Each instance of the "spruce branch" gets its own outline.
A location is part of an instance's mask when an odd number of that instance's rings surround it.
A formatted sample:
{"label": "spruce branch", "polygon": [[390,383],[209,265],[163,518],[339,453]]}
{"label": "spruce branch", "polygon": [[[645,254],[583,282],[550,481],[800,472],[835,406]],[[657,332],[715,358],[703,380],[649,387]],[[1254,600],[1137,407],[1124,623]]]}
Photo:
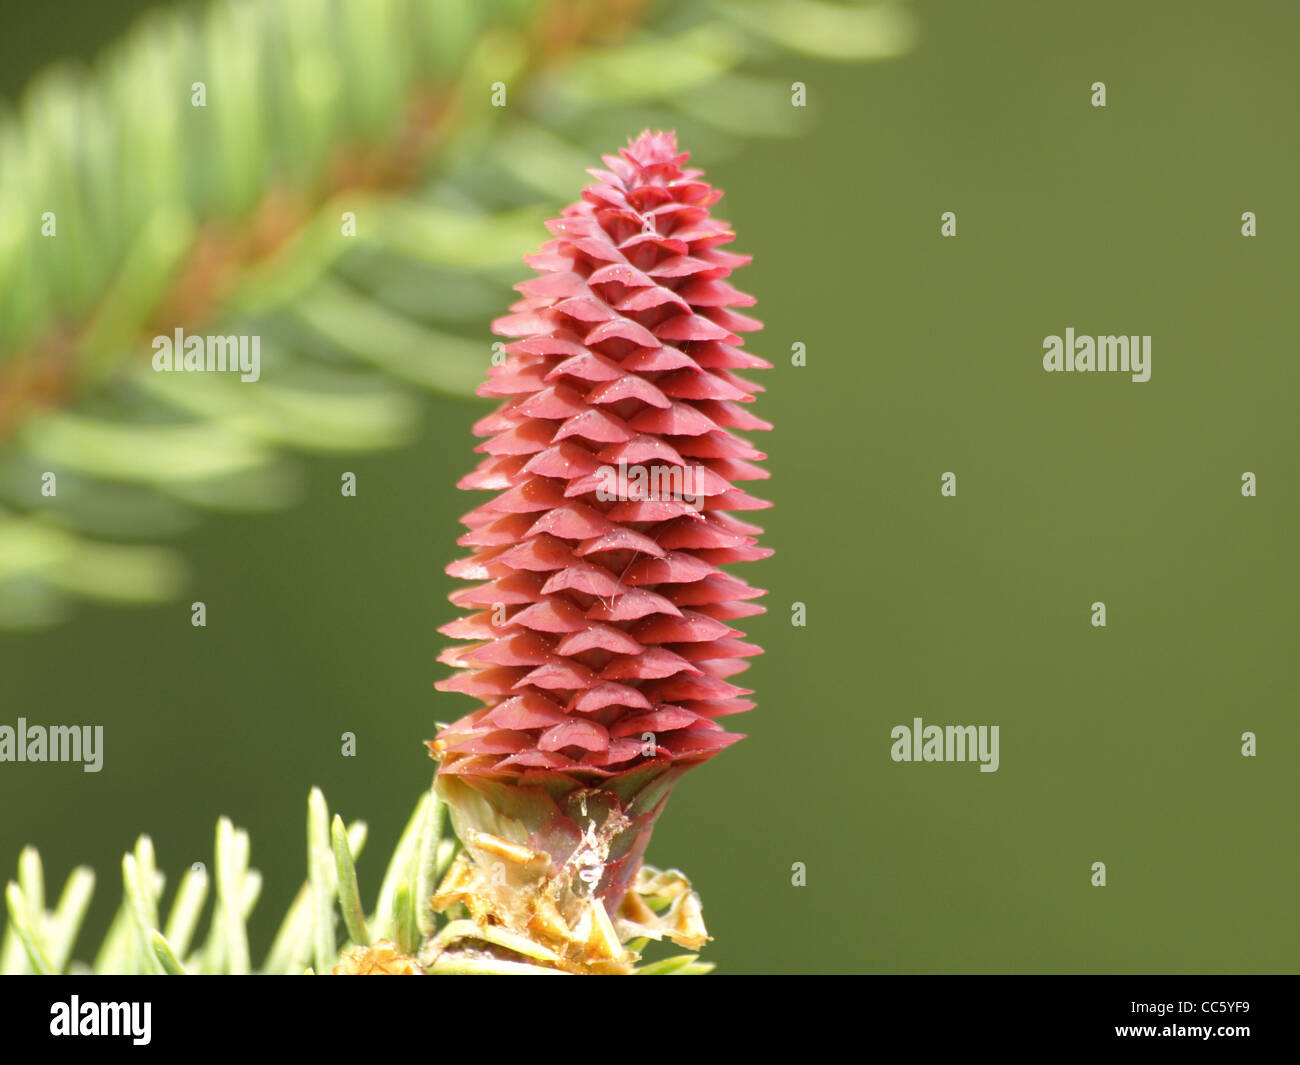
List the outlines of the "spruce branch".
{"label": "spruce branch", "polygon": [[[216,508],[254,513],[293,502],[297,481],[286,451],[356,452],[394,447],[411,439],[421,413],[411,389],[470,395],[492,351],[476,327],[553,200],[566,193],[611,124],[623,126],[630,108],[647,124],[679,126],[717,158],[749,136],[790,136],[806,126],[787,100],[788,83],[746,69],[782,50],[855,61],[898,54],[910,45],[911,16],[893,3],[830,4],[812,0],[608,5],[597,0],[384,0],[334,7],[296,0],[216,0],[199,14],[156,11],[87,71],[56,66],[34,81],[14,116],[0,120],[0,432],[0,628],[58,622],[77,599],[150,604],[177,596],[186,577],[183,560],[159,542]],[[151,337],[194,333],[261,337],[266,372],[254,386],[213,374],[153,373]],[[490,87],[501,83],[508,106],[492,106]],[[344,211],[356,217],[355,237],[340,230]],[[191,86],[203,83],[205,106],[193,107]],[[43,492],[45,474],[57,475],[57,494]],[[44,213],[52,212],[53,235],[41,232]]]}
{"label": "spruce branch", "polygon": [[[73,870],[53,911],[46,910],[43,867],[37,850],[28,846],[19,858],[18,876],[4,891],[8,918],[0,944],[0,973],[58,975],[63,973],[205,975],[333,973],[342,974],[482,974],[555,973],[554,960],[527,941],[504,930],[482,929],[465,920],[439,921],[430,905],[430,893],[416,894],[411,886],[432,870],[442,843],[440,802],[430,789],[421,797],[392,854],[370,915],[363,912],[355,862],[366,841],[366,825],[331,817],[322,794],[314,788],[309,798],[308,879],[293,901],[261,965],[253,967],[245,925],[260,895],[261,877],[250,865],[249,836],[225,818],[219,820],[214,845],[216,896],[202,945],[194,940],[211,880],[205,867],[196,862],[180,880],[164,930],[158,927],[164,884],[149,837],[142,835],[122,863],[123,901],[91,964],[71,960],[94,889],[94,874],[84,866]],[[505,956],[470,958],[446,952],[449,945],[474,935],[499,948]],[[689,974],[709,971],[692,957],[668,959],[644,967],[638,972]]]}

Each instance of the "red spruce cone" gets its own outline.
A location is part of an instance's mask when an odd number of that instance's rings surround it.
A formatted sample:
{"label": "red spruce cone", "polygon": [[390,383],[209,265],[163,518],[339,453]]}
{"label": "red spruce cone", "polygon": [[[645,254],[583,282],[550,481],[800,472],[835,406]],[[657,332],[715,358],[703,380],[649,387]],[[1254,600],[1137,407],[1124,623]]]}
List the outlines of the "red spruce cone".
{"label": "red spruce cone", "polygon": [[764,593],[718,567],[770,555],[754,541],[761,529],[730,514],[769,506],[733,485],[768,476],[752,462],[766,457],[731,431],[771,428],[744,408],[761,389],[733,372],[771,366],[741,349],[741,334],[762,324],[730,309],[755,302],[724,280],[750,258],[720,250],[735,234],[707,210],[721,197],[677,151],[675,134],[646,132],[592,174],[599,180],[547,227],[555,236],[524,261],[542,275],[515,286],[524,295],[492,329],[514,339],[478,394],[503,399],[499,408],[474,426],[486,458],[459,486],[498,493],[462,519],[471,556],[448,567],[450,575],[481,582],[450,596],[455,605],[475,611],[439,631],[475,643],[446,651],[439,659],[461,671],[437,687],[470,695],[486,704],[443,730],[429,746],[441,762],[437,784],[470,859],[443,884],[440,902],[463,901],[479,916],[564,943],[591,938],[591,899],[613,915],[636,878],[654,821],[677,777],[738,739],[717,720],[752,708],[751,692],[728,681],[759,651],[731,623],[764,610],[751,601]]}

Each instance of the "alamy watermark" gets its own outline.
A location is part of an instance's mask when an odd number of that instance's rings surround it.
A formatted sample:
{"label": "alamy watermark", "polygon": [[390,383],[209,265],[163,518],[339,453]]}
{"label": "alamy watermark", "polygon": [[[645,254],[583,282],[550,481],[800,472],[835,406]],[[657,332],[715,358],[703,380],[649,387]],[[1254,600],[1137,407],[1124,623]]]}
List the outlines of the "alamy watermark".
{"label": "alamy watermark", "polygon": [[629,465],[625,460],[620,460],[617,466],[603,465],[595,472],[600,481],[596,491],[597,499],[603,501],[627,500],[660,502],[664,501],[681,502],[698,513],[703,508],[704,496],[701,490],[706,471],[701,468],[667,464],[663,465],[654,464],[647,466],[636,464]]}
{"label": "alamy watermark", "polygon": [[151,362],[156,372],[238,372],[242,382],[256,382],[260,377],[260,336],[186,336],[179,326],[173,336],[157,335],[152,344],[155,353]]}
{"label": "alamy watermark", "polygon": [[120,1002],[81,1001],[78,995],[73,994],[68,1001],[55,1001],[50,1008],[51,1017],[49,1031],[51,1036],[87,1037],[92,1036],[130,1037],[134,1046],[148,1045],[151,1040],[151,1002],[124,1001]]}
{"label": "alamy watermark", "polygon": [[910,727],[901,724],[891,729],[891,738],[895,740],[891,748],[891,758],[896,762],[944,762],[979,761],[981,772],[996,772],[999,766],[999,726],[972,725],[956,726],[923,725],[922,718],[916,717]]}
{"label": "alamy watermark", "polygon": [[0,762],[83,762],[83,771],[89,773],[99,772],[103,762],[103,726],[28,725],[26,717],[19,717],[16,726],[0,725]]}
{"label": "alamy watermark", "polygon": [[1052,334],[1043,339],[1043,369],[1048,372],[1121,372],[1131,374],[1131,381],[1148,382],[1151,375],[1151,336],[1076,336],[1073,327],[1066,329],[1064,337]]}

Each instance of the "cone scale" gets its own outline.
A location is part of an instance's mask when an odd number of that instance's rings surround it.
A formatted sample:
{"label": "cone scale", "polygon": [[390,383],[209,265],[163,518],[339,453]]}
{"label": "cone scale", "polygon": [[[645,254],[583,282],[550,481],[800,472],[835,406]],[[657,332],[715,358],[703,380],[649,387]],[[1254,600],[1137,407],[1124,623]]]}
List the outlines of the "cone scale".
{"label": "cone scale", "polygon": [[[502,402],[475,426],[484,458],[459,486],[495,493],[462,519],[469,556],[448,566],[448,574],[475,582],[450,596],[467,614],[439,631],[469,643],[445,651],[440,660],[459,671],[437,687],[471,696],[484,705],[440,731],[428,747],[440,763],[436,785],[465,849],[433,899],[440,910],[461,902],[474,918],[531,938],[572,971],[625,971],[635,956],[621,944],[628,937],[661,934],[697,947],[705,938],[695,895],[641,865],[653,827],[676,780],[741,737],[725,728],[726,718],[752,708],[751,691],[732,681],[759,651],[735,625],[763,609],[753,601],[764,594],[722,568],[769,555],[755,540],[761,530],[738,515],[769,506],[743,489],[743,483],[764,478],[761,453],[737,433],[771,427],[746,409],[761,388],[739,375],[771,365],[743,350],[742,334],[762,325],[738,310],[755,302],[726,279],[750,259],[722,249],[735,234],[708,210],[721,197],[677,149],[674,134],[645,132],[590,173],[598,180],[547,226],[553,237],[525,260],[539,275],[516,286],[522,297],[492,329],[512,341],[478,393]],[[670,912],[657,919],[640,897],[674,897]]]}

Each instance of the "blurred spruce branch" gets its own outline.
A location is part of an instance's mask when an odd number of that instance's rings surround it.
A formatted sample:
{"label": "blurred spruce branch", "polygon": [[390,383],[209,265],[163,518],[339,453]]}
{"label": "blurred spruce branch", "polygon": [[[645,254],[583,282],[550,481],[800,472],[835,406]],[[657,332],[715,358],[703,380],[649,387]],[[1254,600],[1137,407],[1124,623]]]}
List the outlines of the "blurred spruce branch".
{"label": "blurred spruce branch", "polygon": [[[0,944],[0,974],[293,974],[338,972],[348,974],[556,974],[557,968],[534,956],[537,946],[501,930],[480,927],[462,917],[443,918],[428,907],[436,883],[449,868],[459,846],[445,829],[442,806],[431,790],[423,794],[393,853],[370,913],[364,912],[354,863],[368,838],[364,823],[331,818],[322,792],[313,789],[308,803],[308,873],[260,964],[254,964],[245,924],[261,893],[261,875],[250,867],[250,838],[224,818],[218,823],[213,870],[195,862],[180,879],[163,922],[164,875],[157,869],[151,840],[143,835],[122,861],[123,901],[91,962],[74,961],[74,953],[95,884],[95,873],[83,866],[73,871],[53,909],[47,909],[42,864],[36,849],[26,848],[18,860],[18,879],[9,883],[4,896],[8,917]],[[643,965],[637,975],[702,975],[713,967],[686,953]],[[498,957],[439,953],[443,946],[464,935],[494,949]],[[210,894],[213,898],[205,936],[199,937],[200,920]]]}
{"label": "blurred spruce branch", "polygon": [[[57,621],[76,598],[155,603],[177,594],[185,571],[180,559],[154,542],[187,527],[206,509],[257,511],[292,502],[296,480],[286,450],[358,453],[410,440],[420,412],[412,388],[468,397],[484,375],[493,350],[483,325],[507,303],[516,261],[533,246],[556,199],[567,198],[592,155],[645,126],[673,126],[714,161],[746,138],[798,133],[802,114],[790,106],[790,77],[759,77],[746,68],[789,52],[853,62],[905,52],[914,34],[909,11],[891,2],[546,0],[216,0],[197,16],[159,9],[86,72],[58,66],[34,79],[16,112],[0,121],[0,625],[37,626]],[[261,337],[262,378],[254,385],[227,374],[166,374],[150,369],[151,337],[185,332]],[[491,106],[491,86],[506,85],[507,107]],[[191,106],[192,86],[203,82],[207,106]],[[355,237],[341,232],[345,210],[356,214]],[[41,234],[46,211],[55,216],[56,236]],[[56,495],[41,493],[46,472],[56,475]]]}

